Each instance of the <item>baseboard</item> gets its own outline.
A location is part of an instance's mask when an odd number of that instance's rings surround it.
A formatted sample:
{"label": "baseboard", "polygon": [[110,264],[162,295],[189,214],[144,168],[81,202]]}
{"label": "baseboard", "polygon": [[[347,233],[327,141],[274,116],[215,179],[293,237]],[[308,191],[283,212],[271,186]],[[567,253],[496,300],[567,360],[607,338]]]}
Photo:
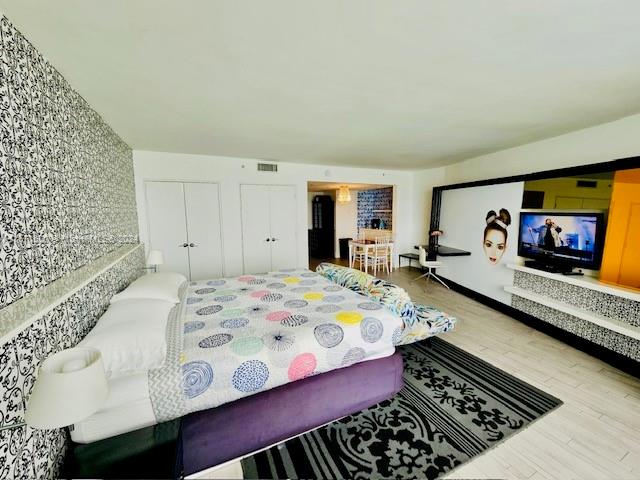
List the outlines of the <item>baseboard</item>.
{"label": "baseboard", "polygon": [[438,274],[451,289],[515,319],[537,330],[566,343],[571,346],[603,361],[618,369],[636,377],[640,379],[640,362],[613,351],[546,322],[535,317],[459,284]]}

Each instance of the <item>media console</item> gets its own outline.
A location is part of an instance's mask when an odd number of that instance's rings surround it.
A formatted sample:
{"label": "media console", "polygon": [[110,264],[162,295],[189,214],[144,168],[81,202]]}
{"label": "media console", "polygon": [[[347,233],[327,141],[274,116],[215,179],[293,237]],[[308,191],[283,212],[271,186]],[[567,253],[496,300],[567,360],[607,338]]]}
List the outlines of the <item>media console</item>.
{"label": "media console", "polygon": [[504,290],[512,294],[512,307],[569,332],[637,361],[640,361],[640,291],[601,282],[591,277],[567,276],[510,263],[507,267],[514,270],[514,286],[505,286]]}

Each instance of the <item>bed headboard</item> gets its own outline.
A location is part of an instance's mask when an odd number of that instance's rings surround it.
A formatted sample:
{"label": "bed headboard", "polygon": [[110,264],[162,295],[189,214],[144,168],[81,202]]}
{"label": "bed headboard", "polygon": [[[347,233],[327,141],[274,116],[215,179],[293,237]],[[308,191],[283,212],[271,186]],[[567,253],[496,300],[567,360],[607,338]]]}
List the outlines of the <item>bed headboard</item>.
{"label": "bed headboard", "polygon": [[86,335],[106,309],[112,296],[141,275],[144,264],[144,247],[140,244],[124,245],[114,251],[0,310],[0,460],[0,478],[57,478],[66,450],[67,440],[66,429],[36,430],[23,424],[25,405],[35,381],[39,364],[52,353],[74,346]]}

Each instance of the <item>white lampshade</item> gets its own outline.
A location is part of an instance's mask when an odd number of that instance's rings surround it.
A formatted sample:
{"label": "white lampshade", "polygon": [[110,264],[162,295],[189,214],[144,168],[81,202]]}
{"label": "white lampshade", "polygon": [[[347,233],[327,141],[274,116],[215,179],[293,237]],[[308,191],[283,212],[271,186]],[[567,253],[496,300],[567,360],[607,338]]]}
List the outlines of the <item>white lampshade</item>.
{"label": "white lampshade", "polygon": [[25,421],[29,426],[39,429],[50,429],[64,427],[84,419],[96,412],[106,401],[109,389],[100,351],[92,348],[71,348],[52,355],[41,364],[35,384],[29,398],[25,414]]}
{"label": "white lampshade", "polygon": [[147,264],[153,266],[162,265],[164,262],[163,254],[161,250],[151,250],[149,253],[147,260]]}

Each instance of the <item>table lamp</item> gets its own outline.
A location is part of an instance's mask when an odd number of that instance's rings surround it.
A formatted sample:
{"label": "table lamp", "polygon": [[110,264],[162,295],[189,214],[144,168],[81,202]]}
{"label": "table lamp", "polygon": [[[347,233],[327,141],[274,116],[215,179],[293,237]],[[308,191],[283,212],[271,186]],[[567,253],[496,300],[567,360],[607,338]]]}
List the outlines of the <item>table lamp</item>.
{"label": "table lamp", "polygon": [[148,255],[147,262],[148,268],[153,270],[155,274],[157,271],[157,266],[164,264],[164,259],[163,254],[161,250],[151,250]]}
{"label": "table lamp", "polygon": [[92,415],[103,405],[107,398],[109,389],[100,351],[92,348],[71,348],[54,354],[48,358],[41,364],[36,382],[29,398],[25,414],[25,421],[27,425],[37,429],[53,429],[71,425]]}

